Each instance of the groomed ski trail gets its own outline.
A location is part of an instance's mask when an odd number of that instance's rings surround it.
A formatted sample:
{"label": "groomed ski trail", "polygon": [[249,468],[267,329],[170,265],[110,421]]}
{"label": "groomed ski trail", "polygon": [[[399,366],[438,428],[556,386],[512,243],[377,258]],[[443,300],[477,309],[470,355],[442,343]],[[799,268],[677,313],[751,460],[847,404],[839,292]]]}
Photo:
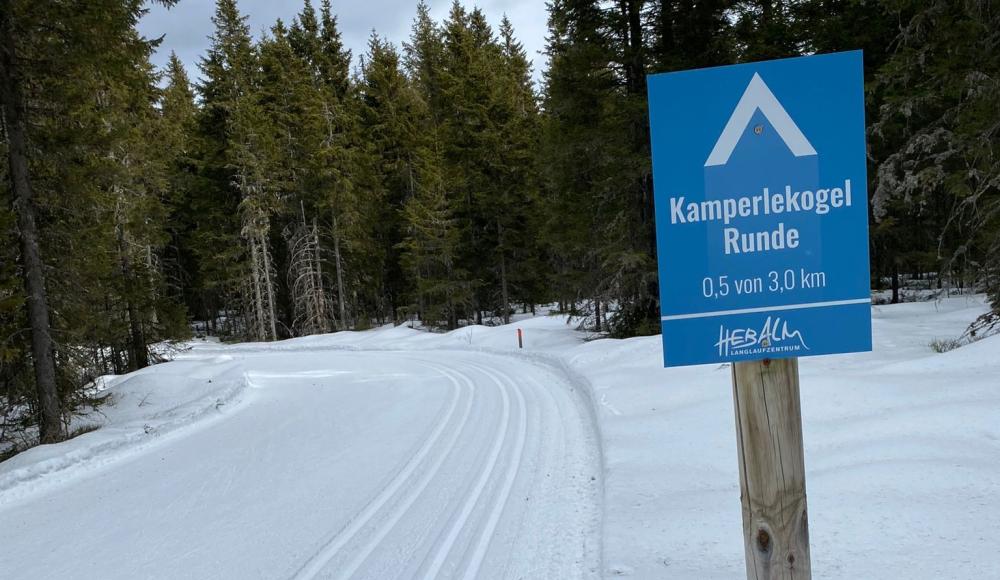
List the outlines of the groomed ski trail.
{"label": "groomed ski trail", "polygon": [[[2,509],[0,541],[6,547],[0,565],[41,578],[134,578],[141,577],[322,579],[596,579],[601,569],[601,471],[597,437],[584,402],[558,372],[516,358],[471,351],[272,351],[234,353],[252,387],[238,410],[214,424]],[[73,541],[53,542],[33,567],[29,558],[41,548],[22,541],[34,525],[56,526],[73,531]],[[82,559],[91,563],[85,571],[71,567]]]}

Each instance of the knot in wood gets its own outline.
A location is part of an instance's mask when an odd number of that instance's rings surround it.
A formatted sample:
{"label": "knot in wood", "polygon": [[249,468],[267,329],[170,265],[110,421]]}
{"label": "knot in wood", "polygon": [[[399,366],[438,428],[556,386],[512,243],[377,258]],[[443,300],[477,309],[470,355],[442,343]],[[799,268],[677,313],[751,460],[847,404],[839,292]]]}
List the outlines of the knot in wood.
{"label": "knot in wood", "polygon": [[770,546],[770,535],[765,529],[761,528],[758,532],[757,539],[758,549],[762,552],[767,552]]}

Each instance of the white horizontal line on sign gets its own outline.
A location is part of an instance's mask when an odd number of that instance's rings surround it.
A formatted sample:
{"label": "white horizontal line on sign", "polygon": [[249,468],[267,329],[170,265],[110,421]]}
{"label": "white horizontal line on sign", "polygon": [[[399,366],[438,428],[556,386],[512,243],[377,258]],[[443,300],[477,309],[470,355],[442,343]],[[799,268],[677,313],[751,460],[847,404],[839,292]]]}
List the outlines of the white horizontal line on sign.
{"label": "white horizontal line on sign", "polygon": [[661,321],[667,321],[714,317],[729,315],[749,314],[754,313],[803,309],[871,303],[871,298],[860,298],[856,299],[785,305],[719,311],[662,316]]}

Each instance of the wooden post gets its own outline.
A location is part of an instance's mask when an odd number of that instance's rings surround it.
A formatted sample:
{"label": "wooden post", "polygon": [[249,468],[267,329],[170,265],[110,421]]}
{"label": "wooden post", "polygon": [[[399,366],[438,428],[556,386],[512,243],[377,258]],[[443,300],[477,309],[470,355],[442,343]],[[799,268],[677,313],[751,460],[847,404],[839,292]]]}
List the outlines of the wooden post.
{"label": "wooden post", "polygon": [[733,364],[733,384],[738,446],[747,577],[752,580],[811,580],[811,574],[798,369],[797,358],[741,362]]}
{"label": "wooden post", "polygon": [[517,330],[517,334],[519,349],[523,349],[523,336],[522,329],[518,328]]}

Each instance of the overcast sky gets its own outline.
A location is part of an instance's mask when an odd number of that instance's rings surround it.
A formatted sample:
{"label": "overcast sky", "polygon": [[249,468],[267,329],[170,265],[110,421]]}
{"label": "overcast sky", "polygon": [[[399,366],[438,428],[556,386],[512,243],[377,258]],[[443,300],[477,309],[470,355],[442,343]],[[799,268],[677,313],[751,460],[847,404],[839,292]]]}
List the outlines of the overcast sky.
{"label": "overcast sky", "polygon": [[[169,11],[158,4],[151,7],[149,12],[139,23],[139,31],[148,38],[166,35],[153,61],[159,68],[164,65],[171,51],[177,52],[193,79],[199,76],[198,62],[206,51],[213,28],[210,18],[214,11],[215,0],[181,0]],[[357,67],[358,57],[366,51],[368,38],[373,29],[399,47],[408,37],[416,11],[417,0],[333,0],[332,4],[344,42],[351,51]],[[535,81],[539,81],[544,59],[539,53],[543,48],[546,31],[545,0],[462,0],[467,7],[476,5],[483,9],[496,30],[504,13],[512,20],[517,36],[533,62]],[[238,0],[241,13],[248,15],[251,32],[257,37],[279,18],[288,23],[300,12],[305,0]],[[439,22],[447,15],[452,0],[428,0],[432,15]],[[313,0],[313,5],[318,9],[320,0]]]}

